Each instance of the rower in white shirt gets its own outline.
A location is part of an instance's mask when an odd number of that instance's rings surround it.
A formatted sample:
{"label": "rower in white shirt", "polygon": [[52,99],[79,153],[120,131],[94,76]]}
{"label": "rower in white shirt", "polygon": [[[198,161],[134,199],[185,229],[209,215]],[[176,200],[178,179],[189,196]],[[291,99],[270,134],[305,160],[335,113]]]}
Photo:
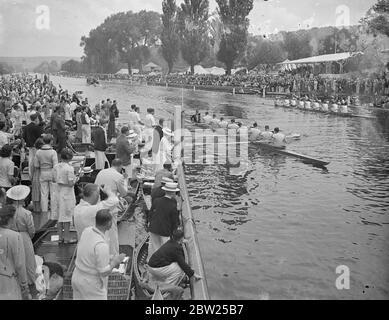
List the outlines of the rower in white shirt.
{"label": "rower in white shirt", "polygon": [[239,129],[239,126],[236,124],[235,119],[231,119],[230,125],[229,123],[228,126],[228,130],[235,130]]}
{"label": "rower in white shirt", "polygon": [[205,112],[205,116],[203,118],[204,123],[209,124],[211,122],[212,118],[213,117],[209,115],[209,112]]}
{"label": "rower in white shirt", "polygon": [[272,139],[273,135],[273,134],[270,130],[270,128],[267,124],[265,127],[265,131],[261,133],[261,135],[262,139],[260,140],[266,140],[268,141]]}
{"label": "rower in white shirt", "polygon": [[256,141],[260,139],[261,135],[261,131],[258,127],[258,124],[255,122],[251,128],[249,130],[249,140],[252,141]]}
{"label": "rower in white shirt", "polygon": [[333,101],[331,105],[331,112],[336,113],[339,111],[338,104],[337,105],[336,101]]}
{"label": "rower in white shirt", "polygon": [[273,141],[273,144],[276,146],[283,146],[287,143],[286,138],[286,136],[282,133],[280,131],[278,127],[277,126],[274,130],[274,133],[272,137]]}
{"label": "rower in white shirt", "polygon": [[321,111],[327,113],[329,110],[329,103],[330,102],[326,101],[322,103],[320,109]]}
{"label": "rower in white shirt", "polygon": [[226,120],[225,121],[223,117],[220,118],[219,127],[225,129],[226,129],[228,125],[228,122]]}
{"label": "rower in white shirt", "polygon": [[217,119],[215,114],[214,113],[212,120],[210,121],[210,125],[215,128],[218,128],[219,126],[219,120]]}

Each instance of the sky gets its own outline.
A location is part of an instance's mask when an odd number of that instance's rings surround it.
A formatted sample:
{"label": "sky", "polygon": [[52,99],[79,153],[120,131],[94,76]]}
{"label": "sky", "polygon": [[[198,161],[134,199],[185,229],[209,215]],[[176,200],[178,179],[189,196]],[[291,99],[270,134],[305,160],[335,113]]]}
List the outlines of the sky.
{"label": "sky", "polygon": [[[80,40],[83,35],[88,35],[90,30],[102,23],[107,16],[119,12],[131,10],[135,12],[142,10],[152,10],[162,13],[162,0],[0,0],[0,56],[7,57],[52,56],[82,57],[83,51],[80,45]],[[279,31],[293,31],[298,29],[334,25],[356,24],[377,0],[254,0],[254,7],[249,17],[250,21],[250,32],[256,34],[270,34]],[[210,0],[210,12],[214,11],[217,5],[215,0]],[[183,0],[177,0],[178,5]]]}

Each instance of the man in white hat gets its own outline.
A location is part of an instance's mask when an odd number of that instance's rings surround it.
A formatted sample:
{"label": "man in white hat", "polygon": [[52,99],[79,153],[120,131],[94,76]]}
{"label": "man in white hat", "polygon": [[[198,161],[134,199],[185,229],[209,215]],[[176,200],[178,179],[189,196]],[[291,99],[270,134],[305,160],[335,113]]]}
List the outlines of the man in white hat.
{"label": "man in white hat", "polygon": [[177,202],[175,198],[177,192],[179,192],[178,184],[173,182],[169,182],[161,189],[166,192],[164,197],[155,199],[150,210],[149,217],[149,223],[150,241],[149,245],[148,258],[165,243],[169,240],[169,238],[175,229],[179,226],[180,222],[179,213],[177,209]]}
{"label": "man in white hat", "polygon": [[159,186],[156,187],[154,186],[151,192],[151,199],[153,204],[154,200],[165,196],[165,191],[161,188],[165,187],[166,183],[172,183],[175,181],[172,179],[167,177],[163,177],[161,181]]}

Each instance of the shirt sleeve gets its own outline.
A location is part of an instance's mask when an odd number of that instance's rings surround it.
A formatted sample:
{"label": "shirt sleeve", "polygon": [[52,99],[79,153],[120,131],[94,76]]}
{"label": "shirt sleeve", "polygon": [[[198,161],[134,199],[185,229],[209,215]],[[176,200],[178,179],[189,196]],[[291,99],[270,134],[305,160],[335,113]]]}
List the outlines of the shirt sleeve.
{"label": "shirt sleeve", "polygon": [[52,153],[53,155],[52,157],[53,167],[57,165],[58,163],[58,156],[56,152],[55,151]]}
{"label": "shirt sleeve", "polygon": [[101,243],[96,244],[95,248],[96,262],[96,267],[99,273],[101,274],[110,271],[110,263],[109,246],[105,243],[101,242]]}
{"label": "shirt sleeve", "polygon": [[176,261],[180,267],[190,279],[194,274],[194,272],[190,267],[185,261],[185,257],[183,251],[183,249],[177,247],[174,253],[175,253],[175,257]]}
{"label": "shirt sleeve", "polygon": [[68,182],[71,183],[75,181],[76,179],[76,177],[74,173],[74,169],[72,167],[70,170],[69,168],[68,175]]}
{"label": "shirt sleeve", "polygon": [[12,161],[9,163],[8,170],[8,175],[9,175],[13,176],[14,174],[14,163]]}
{"label": "shirt sleeve", "polygon": [[27,212],[26,215],[26,222],[27,230],[29,234],[30,238],[33,238],[35,234],[35,228],[32,215],[30,212]]}

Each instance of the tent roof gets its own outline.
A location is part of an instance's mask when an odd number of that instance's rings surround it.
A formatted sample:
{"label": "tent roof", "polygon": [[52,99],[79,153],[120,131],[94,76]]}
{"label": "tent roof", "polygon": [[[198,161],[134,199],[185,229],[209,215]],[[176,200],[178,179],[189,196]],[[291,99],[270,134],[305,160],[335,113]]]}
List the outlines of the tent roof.
{"label": "tent roof", "polygon": [[279,64],[307,64],[314,63],[329,62],[340,61],[345,60],[351,57],[360,54],[364,54],[361,52],[352,53],[348,52],[343,53],[329,54],[305,58],[291,61],[285,61]]}
{"label": "tent roof", "polygon": [[214,67],[210,68],[206,68],[204,69],[210,73],[210,74],[215,75],[224,75],[225,73],[225,69],[214,66]]}
{"label": "tent roof", "polygon": [[124,69],[120,69],[116,74],[128,74],[128,69],[126,68],[122,68]]}
{"label": "tent roof", "polygon": [[156,64],[152,62],[149,63],[144,66],[144,68],[159,68],[161,67]]}
{"label": "tent roof", "polygon": [[[195,67],[194,65],[194,74],[209,74],[210,72],[205,69],[200,65],[196,65]],[[192,71],[191,70],[190,66],[188,69],[188,72]]]}

